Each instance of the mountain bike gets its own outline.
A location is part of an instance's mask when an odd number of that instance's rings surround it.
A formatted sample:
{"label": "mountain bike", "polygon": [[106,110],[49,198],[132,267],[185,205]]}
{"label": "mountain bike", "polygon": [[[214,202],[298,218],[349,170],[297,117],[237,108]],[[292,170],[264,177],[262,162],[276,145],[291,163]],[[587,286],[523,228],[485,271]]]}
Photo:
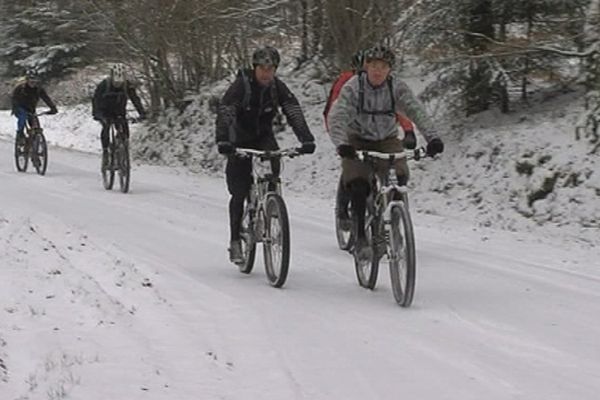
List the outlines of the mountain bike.
{"label": "mountain bike", "polygon": [[[354,259],[357,278],[360,286],[370,289],[375,287],[377,279],[380,259],[386,254],[389,266],[391,283],[394,298],[401,307],[409,307],[413,300],[416,276],[416,261],[414,232],[409,210],[408,194],[406,186],[397,185],[394,165],[394,161],[403,158],[415,160],[419,160],[425,156],[426,152],[424,148],[420,148],[411,153],[404,152],[396,153],[383,153],[372,151],[357,151],[358,159],[371,165],[373,170],[370,181],[371,189],[367,201],[365,224],[365,235],[373,253],[372,260],[362,261],[355,255]],[[377,174],[376,170],[383,171]],[[353,229],[356,230],[356,221]]]}
{"label": "mountain bike", "polygon": [[126,117],[119,117],[109,120],[110,125],[109,130],[109,137],[110,141],[108,151],[108,162],[106,165],[102,162],[101,169],[104,189],[111,190],[114,184],[115,174],[116,172],[118,175],[120,188],[121,192],[126,193],[129,191],[130,183],[130,166],[129,143],[127,135],[125,134],[126,124]]}
{"label": "mountain bike", "polygon": [[254,179],[244,209],[241,227],[241,237],[243,260],[239,265],[240,272],[248,274],[252,271],[255,259],[257,243],[262,243],[265,269],[269,283],[276,288],[283,286],[287,278],[290,258],[290,233],[289,220],[286,205],[282,196],[281,179],[270,172],[270,161],[275,159],[292,158],[302,154],[296,149],[289,149],[270,151],[238,148],[234,154],[239,157],[252,157],[252,167]]}
{"label": "mountain bike", "polygon": [[45,175],[48,162],[48,153],[46,140],[38,118],[39,116],[51,114],[49,110],[38,114],[29,113],[26,126],[26,134],[22,135],[17,135],[15,142],[14,154],[16,167],[19,172],[27,172],[29,159],[39,175]]}
{"label": "mountain bike", "polygon": [[340,249],[351,252],[353,248],[355,238],[354,231],[352,224],[352,212],[349,199],[348,200],[349,194],[343,187],[342,177],[340,177],[336,193],[335,208],[334,207],[335,229],[337,242]]}

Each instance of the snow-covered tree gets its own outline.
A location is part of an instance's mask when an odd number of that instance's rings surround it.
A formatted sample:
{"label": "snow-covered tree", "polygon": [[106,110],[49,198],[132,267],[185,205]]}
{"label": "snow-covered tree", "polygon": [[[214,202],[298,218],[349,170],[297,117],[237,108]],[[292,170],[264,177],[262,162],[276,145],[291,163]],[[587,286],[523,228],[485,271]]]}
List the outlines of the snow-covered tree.
{"label": "snow-covered tree", "polygon": [[584,6],[589,0],[459,0],[451,2],[440,0],[422,0],[415,3],[408,14],[410,22],[407,37],[413,48],[419,50],[428,63],[427,70],[438,74],[439,78],[424,93],[429,98],[443,95],[458,96],[461,102],[451,101],[469,115],[486,109],[493,103],[498,103],[504,111],[508,111],[509,89],[520,88],[522,97],[526,100],[531,76],[545,74],[551,76],[564,61],[564,56],[554,52],[544,50],[543,46],[558,46],[563,49],[575,50],[578,45],[577,27],[581,25]]}
{"label": "snow-covered tree", "polygon": [[77,2],[64,0],[56,1],[29,0],[16,2],[3,1],[0,5],[2,9],[3,19],[2,23],[6,39],[0,49],[0,60],[4,62],[10,75],[16,75],[30,69],[38,71],[43,77],[51,77],[60,76],[70,71],[70,67],[84,63],[83,52],[87,45],[88,33],[81,23],[81,19],[76,13]]}

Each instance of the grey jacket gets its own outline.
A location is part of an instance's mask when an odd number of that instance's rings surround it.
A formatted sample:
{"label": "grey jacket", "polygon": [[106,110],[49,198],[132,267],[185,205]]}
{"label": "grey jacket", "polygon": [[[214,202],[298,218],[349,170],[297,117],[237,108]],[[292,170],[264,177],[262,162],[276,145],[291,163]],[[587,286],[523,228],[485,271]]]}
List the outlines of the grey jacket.
{"label": "grey jacket", "polygon": [[[398,128],[395,114],[391,113],[368,114],[368,111],[391,111],[392,101],[390,97],[390,90],[387,82],[378,87],[372,87],[367,80],[366,73],[362,73],[353,77],[345,83],[338,98],[334,103],[328,119],[331,139],[336,147],[342,144],[349,144],[349,136],[357,136],[363,140],[377,141],[398,135]],[[395,111],[402,113],[412,120],[427,141],[438,135],[432,119],[428,116],[424,107],[405,82],[392,76],[392,85],[395,96]],[[367,112],[359,113],[359,79],[364,79],[364,96],[363,109]]]}

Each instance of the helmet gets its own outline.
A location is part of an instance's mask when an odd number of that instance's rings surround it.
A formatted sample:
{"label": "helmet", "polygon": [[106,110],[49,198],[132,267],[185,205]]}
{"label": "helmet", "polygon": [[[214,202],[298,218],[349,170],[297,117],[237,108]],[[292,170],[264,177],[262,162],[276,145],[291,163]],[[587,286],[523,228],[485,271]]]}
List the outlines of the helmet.
{"label": "helmet", "polygon": [[273,47],[269,46],[265,46],[254,51],[252,58],[252,66],[261,65],[271,65],[277,68],[280,62],[280,56],[278,51]]}
{"label": "helmet", "polygon": [[125,66],[121,63],[117,63],[113,65],[112,64],[110,71],[110,77],[113,85],[118,86],[122,85],[126,80],[127,79],[126,74]]}
{"label": "helmet", "polygon": [[375,59],[382,60],[388,63],[392,67],[395,61],[395,56],[392,50],[386,46],[382,45],[376,45],[365,52],[364,56],[366,61],[375,60]]}
{"label": "helmet", "polygon": [[30,69],[26,71],[25,76],[26,80],[29,82],[33,83],[37,83],[41,80],[40,79],[39,75],[35,69]]}
{"label": "helmet", "polygon": [[358,70],[362,68],[364,63],[364,51],[362,50],[357,50],[352,57],[351,62],[351,66],[354,70]]}

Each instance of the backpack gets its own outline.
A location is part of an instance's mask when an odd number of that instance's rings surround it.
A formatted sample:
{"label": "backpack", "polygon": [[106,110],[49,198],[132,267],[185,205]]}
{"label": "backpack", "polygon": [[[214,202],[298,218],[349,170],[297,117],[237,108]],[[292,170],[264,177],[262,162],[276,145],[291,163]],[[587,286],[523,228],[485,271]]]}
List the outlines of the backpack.
{"label": "backpack", "polygon": [[[323,113],[327,133],[329,131],[327,118],[333,104],[339,95],[344,84],[346,82],[356,74],[352,71],[346,71],[341,73],[333,84],[330,91]],[[411,120],[400,113],[396,113],[396,119],[401,126],[404,132],[414,131],[414,126]],[[364,112],[363,108],[364,102],[364,80],[359,78],[359,113]],[[387,80],[392,100],[391,114],[395,112],[395,99],[393,91],[393,86],[391,77],[387,79]],[[376,113],[389,114],[389,110],[388,112],[366,112],[372,114]],[[364,73],[364,71],[357,73],[360,74]]]}
{"label": "backpack", "polygon": [[[244,96],[242,100],[242,108],[245,110],[249,108],[251,96],[251,91],[250,78],[244,69],[238,70],[238,74],[242,79],[244,87]],[[275,80],[271,86],[271,96],[276,113],[279,114],[279,99],[276,81]]]}
{"label": "backpack", "polygon": [[389,89],[391,101],[391,106],[389,110],[365,111],[364,108],[364,82],[366,78],[363,78],[363,75],[367,73],[362,70],[359,74],[359,93],[358,106],[357,110],[359,114],[378,115],[393,115],[396,113],[395,108],[395,96],[393,88],[392,76],[388,76],[386,80],[388,89]]}
{"label": "backpack", "polygon": [[326,130],[329,131],[328,124],[328,115],[330,111],[334,101],[338,98],[342,88],[345,83],[356,74],[352,71],[343,71],[334,82],[329,93],[323,113],[324,120],[325,122]]}

